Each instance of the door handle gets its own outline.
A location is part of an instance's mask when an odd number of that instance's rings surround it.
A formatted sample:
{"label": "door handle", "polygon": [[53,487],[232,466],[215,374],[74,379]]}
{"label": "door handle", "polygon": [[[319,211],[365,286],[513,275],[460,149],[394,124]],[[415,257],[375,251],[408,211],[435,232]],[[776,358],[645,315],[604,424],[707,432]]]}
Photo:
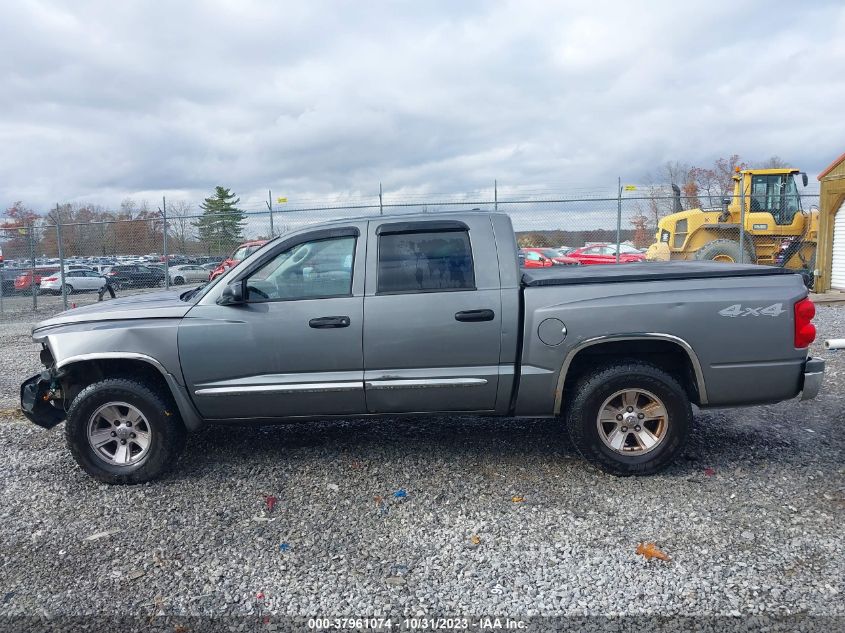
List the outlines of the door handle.
{"label": "door handle", "polygon": [[472,310],[457,312],[455,316],[456,321],[465,322],[492,321],[495,316],[494,311],[490,309],[480,309],[476,310]]}
{"label": "door handle", "polygon": [[351,321],[348,316],[327,316],[325,317],[314,318],[309,321],[309,327],[317,329],[340,328],[349,327]]}

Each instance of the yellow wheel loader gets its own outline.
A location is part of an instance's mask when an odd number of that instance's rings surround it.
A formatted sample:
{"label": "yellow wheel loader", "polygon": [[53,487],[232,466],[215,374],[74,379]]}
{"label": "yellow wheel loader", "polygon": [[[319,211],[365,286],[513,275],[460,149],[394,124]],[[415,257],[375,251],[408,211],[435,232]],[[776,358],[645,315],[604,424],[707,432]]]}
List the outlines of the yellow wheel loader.
{"label": "yellow wheel loader", "polygon": [[[679,189],[674,185],[676,211],[659,221],[654,243],[649,248],[646,255],[647,260],[707,260],[766,264],[802,270],[808,286],[812,286],[819,218],[818,209],[803,209],[796,181],[800,176],[803,186],[807,186],[807,175],[796,169],[745,169],[734,174],[734,196],[722,200],[722,209],[699,209],[681,210]],[[744,203],[744,236],[740,229]]]}

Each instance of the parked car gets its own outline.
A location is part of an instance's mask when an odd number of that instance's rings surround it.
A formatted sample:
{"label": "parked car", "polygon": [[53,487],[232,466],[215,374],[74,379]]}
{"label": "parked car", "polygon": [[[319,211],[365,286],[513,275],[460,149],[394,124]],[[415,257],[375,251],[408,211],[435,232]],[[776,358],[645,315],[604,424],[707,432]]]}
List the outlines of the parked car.
{"label": "parked car", "polygon": [[549,258],[535,251],[530,251],[524,248],[519,250],[518,256],[521,267],[528,268],[542,268],[554,266],[554,262]]}
{"label": "parked car", "polygon": [[208,276],[209,281],[213,280],[218,277],[266,244],[268,240],[256,240],[243,243],[233,252],[231,256],[219,264]]}
{"label": "parked car", "polygon": [[193,282],[205,282],[208,278],[209,270],[199,265],[193,264],[187,264],[185,265],[172,266],[169,268],[170,278],[170,282],[175,285],[180,285]]}
{"label": "parked car", "polygon": [[105,273],[110,280],[112,286],[116,289],[121,289],[131,287],[153,287],[160,286],[164,284],[165,275],[164,270],[138,264],[122,264],[110,267]]}
{"label": "parked car", "polygon": [[39,289],[42,278],[59,272],[57,268],[37,268],[23,271],[14,279],[14,289],[19,292],[23,292],[31,290],[33,286]]}
{"label": "parked car", "polygon": [[215,269],[220,266],[221,262],[217,261],[213,261],[215,262],[212,262],[200,264],[202,268],[208,272],[209,273]]}
{"label": "parked car", "polygon": [[190,432],[212,421],[237,419],[240,424],[345,416],[449,413],[560,418],[578,452],[605,470],[622,476],[656,473],[682,454],[692,427],[692,408],[742,406],[816,397],[823,377],[824,360],[807,357],[815,336],[814,309],[801,275],[781,268],[708,262],[635,263],[625,266],[553,266],[543,270],[518,270],[516,241],[508,215],[473,212],[373,217],[308,226],[272,242],[226,272],[218,282],[183,292],[158,292],[144,298],[125,297],[68,311],[35,325],[32,335],[46,369],[21,384],[21,409],[32,422],[50,429],[66,419],[64,434],[78,465],[97,480],[110,483],[139,483],[153,479],[175,462]]}
{"label": "parked car", "polygon": [[15,290],[16,279],[24,272],[25,269],[7,266],[0,266],[0,291],[6,296],[13,294]]}
{"label": "parked car", "polygon": [[559,255],[564,256],[565,256],[569,255],[572,251],[576,250],[575,247],[563,246],[562,246],[555,249]]}
{"label": "parked car", "polygon": [[547,248],[527,247],[522,249],[527,254],[532,252],[541,255],[542,257],[551,261],[553,265],[579,265],[579,262],[575,259],[560,255],[555,248]]}
{"label": "parked car", "polygon": [[[606,264],[612,264],[616,263],[616,244],[594,244],[571,251],[567,256],[576,260],[583,265]],[[641,252],[634,248],[623,244],[620,248],[619,263],[645,262],[645,255]]]}
{"label": "parked car", "polygon": [[[101,274],[91,270],[82,270],[77,269],[65,271],[64,278],[65,289],[67,294],[71,294],[75,292],[92,291],[98,291],[106,284],[106,280]],[[62,278],[60,272],[57,271],[51,275],[42,277],[40,284],[40,290],[44,293],[62,293]]]}

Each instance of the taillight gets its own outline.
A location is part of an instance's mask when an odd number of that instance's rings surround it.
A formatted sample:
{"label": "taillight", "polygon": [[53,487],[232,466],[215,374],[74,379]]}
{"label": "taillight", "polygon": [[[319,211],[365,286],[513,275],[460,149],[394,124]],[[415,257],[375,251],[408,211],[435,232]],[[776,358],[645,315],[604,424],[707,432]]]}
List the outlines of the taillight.
{"label": "taillight", "polygon": [[42,281],[53,282],[58,281],[58,278],[56,277],[49,277],[47,278],[42,278]]}
{"label": "taillight", "polygon": [[796,348],[806,348],[816,339],[816,327],[811,323],[816,311],[813,303],[810,299],[806,298],[794,304],[794,344]]}

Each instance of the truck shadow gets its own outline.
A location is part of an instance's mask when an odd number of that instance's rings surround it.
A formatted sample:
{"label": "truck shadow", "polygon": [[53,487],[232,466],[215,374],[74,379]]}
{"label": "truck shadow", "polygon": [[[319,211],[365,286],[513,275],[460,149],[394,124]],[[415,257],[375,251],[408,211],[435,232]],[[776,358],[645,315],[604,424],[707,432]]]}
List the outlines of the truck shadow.
{"label": "truck shadow", "polygon": [[[479,418],[466,416],[439,416],[383,419],[351,419],[255,426],[212,424],[199,435],[192,436],[182,461],[183,466],[203,471],[215,468],[258,468],[290,462],[324,460],[327,468],[336,460],[398,463],[404,461],[432,460],[456,465],[471,461],[516,463],[526,466],[568,463],[591,469],[573,447],[560,421],[551,419]],[[682,455],[664,472],[676,476],[698,475],[708,467],[731,468],[746,466],[753,461],[800,465],[815,449],[799,437],[793,437],[793,426],[786,415],[783,419],[768,419],[764,408],[743,410],[742,415],[732,412],[698,413],[689,443]],[[757,427],[764,424],[770,431],[762,435]],[[778,426],[783,432],[770,432]]]}

